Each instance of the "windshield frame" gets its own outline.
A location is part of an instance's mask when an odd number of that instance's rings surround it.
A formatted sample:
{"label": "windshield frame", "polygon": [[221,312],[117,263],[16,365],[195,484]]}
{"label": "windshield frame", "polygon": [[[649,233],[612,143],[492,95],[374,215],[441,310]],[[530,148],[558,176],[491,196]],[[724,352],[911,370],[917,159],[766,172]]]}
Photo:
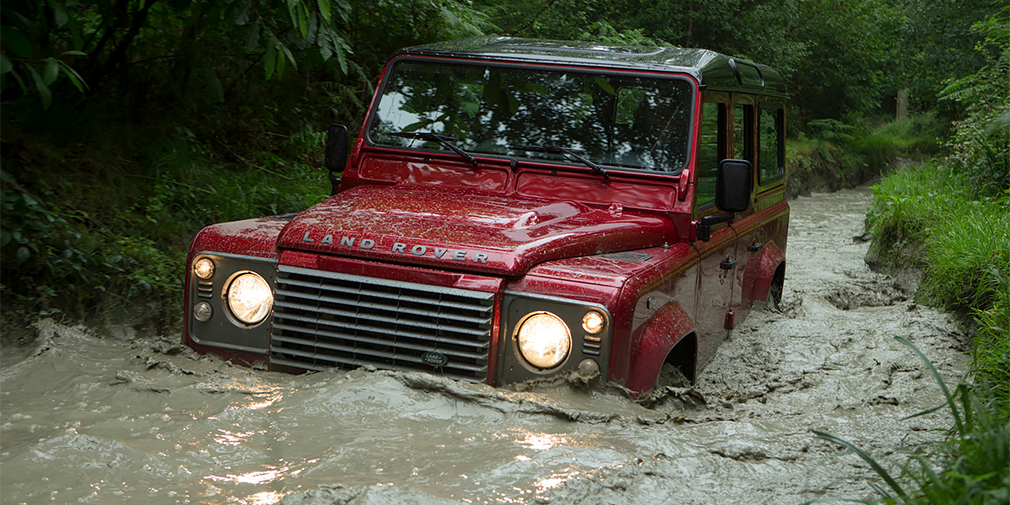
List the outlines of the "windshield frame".
{"label": "windshield frame", "polygon": [[[395,66],[402,62],[444,63],[453,65],[537,70],[544,71],[562,71],[611,76],[680,81],[687,83],[686,110],[687,145],[684,151],[684,160],[679,167],[669,171],[622,165],[612,165],[593,160],[610,172],[628,172],[661,176],[677,177],[691,165],[696,149],[696,119],[699,97],[698,81],[687,72],[647,70],[632,67],[624,68],[615,67],[612,62],[604,67],[580,62],[570,64],[548,63],[532,63],[528,61],[506,61],[494,58],[437,56],[402,54],[394,57],[386,64],[362,130],[366,146],[373,148],[422,155],[457,155],[447,150],[399,146],[380,143],[374,140],[371,135],[375,123],[378,119],[378,111]],[[524,164],[559,165],[581,168],[586,168],[585,164],[562,157],[557,159],[467,151],[472,155],[482,158],[510,161],[521,160]]]}

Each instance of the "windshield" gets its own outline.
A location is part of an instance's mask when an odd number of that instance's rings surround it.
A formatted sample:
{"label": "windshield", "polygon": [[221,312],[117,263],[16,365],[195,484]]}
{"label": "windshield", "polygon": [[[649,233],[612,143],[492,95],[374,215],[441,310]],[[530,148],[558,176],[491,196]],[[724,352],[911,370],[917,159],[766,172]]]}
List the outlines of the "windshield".
{"label": "windshield", "polygon": [[421,132],[452,137],[454,145],[470,153],[567,161],[565,154],[549,149],[534,151],[516,148],[525,146],[556,147],[578,152],[591,161],[603,165],[678,173],[687,162],[690,133],[691,87],[688,80],[575,69],[448,62],[444,60],[405,60],[397,61],[390,71],[368,132],[371,142],[389,146],[437,150],[442,148],[437,142],[417,136],[396,135],[406,132]]}

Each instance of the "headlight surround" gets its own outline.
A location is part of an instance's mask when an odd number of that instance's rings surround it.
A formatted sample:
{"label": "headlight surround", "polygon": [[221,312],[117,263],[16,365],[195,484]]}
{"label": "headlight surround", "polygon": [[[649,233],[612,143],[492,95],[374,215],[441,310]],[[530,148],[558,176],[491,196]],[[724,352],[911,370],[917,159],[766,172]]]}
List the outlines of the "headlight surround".
{"label": "headlight surround", "polygon": [[260,275],[254,272],[247,271],[237,274],[229,283],[225,297],[230,311],[236,320],[248,325],[255,325],[263,321],[272,310],[273,294],[269,283]]}
{"label": "headlight surround", "polygon": [[572,341],[570,331],[566,323],[559,317],[551,312],[539,311],[527,315],[518,325],[515,335],[515,342],[520,354],[529,365],[541,370],[553,369],[564,363],[571,351]]}

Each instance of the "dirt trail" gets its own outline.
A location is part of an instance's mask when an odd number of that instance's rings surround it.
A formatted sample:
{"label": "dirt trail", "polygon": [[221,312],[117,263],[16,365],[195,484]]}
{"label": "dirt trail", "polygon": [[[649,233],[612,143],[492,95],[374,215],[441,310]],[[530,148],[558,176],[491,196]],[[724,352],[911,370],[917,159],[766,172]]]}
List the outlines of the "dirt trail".
{"label": "dirt trail", "polygon": [[857,241],[870,191],[864,188],[802,198],[793,202],[786,285],[781,311],[756,310],[724,345],[693,389],[667,388],[647,403],[631,401],[619,387],[562,379],[517,391],[449,381],[426,375],[364,370],[294,376],[244,369],[213,358],[199,357],[177,343],[179,337],[97,333],[44,320],[38,323],[37,349],[5,349],[0,381],[0,503],[207,504],[564,503],[799,503],[816,498],[871,496],[871,488],[860,478],[871,474],[861,460],[815,438],[810,429],[824,430],[850,439],[879,456],[939,439],[950,423],[943,412],[905,420],[907,416],[941,403],[940,391],[914,355],[893,338],[904,335],[930,357],[949,381],[957,381],[968,362],[960,332],[950,318],[914,304],[886,277],[869,272],[862,260],[867,244]]}

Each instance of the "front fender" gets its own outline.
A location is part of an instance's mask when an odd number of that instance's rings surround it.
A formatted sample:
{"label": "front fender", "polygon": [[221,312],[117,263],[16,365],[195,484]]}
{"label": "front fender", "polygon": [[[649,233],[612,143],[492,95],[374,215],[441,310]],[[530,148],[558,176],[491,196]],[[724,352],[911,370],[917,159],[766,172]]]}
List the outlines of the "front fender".
{"label": "front fender", "polygon": [[[694,322],[678,303],[674,302],[666,305],[656,312],[641,332],[635,344],[629,369],[630,373],[626,384],[630,389],[640,392],[648,390],[654,386],[666,358],[669,353],[681,340],[692,332],[694,328]],[[696,359],[696,348],[694,352]]]}

